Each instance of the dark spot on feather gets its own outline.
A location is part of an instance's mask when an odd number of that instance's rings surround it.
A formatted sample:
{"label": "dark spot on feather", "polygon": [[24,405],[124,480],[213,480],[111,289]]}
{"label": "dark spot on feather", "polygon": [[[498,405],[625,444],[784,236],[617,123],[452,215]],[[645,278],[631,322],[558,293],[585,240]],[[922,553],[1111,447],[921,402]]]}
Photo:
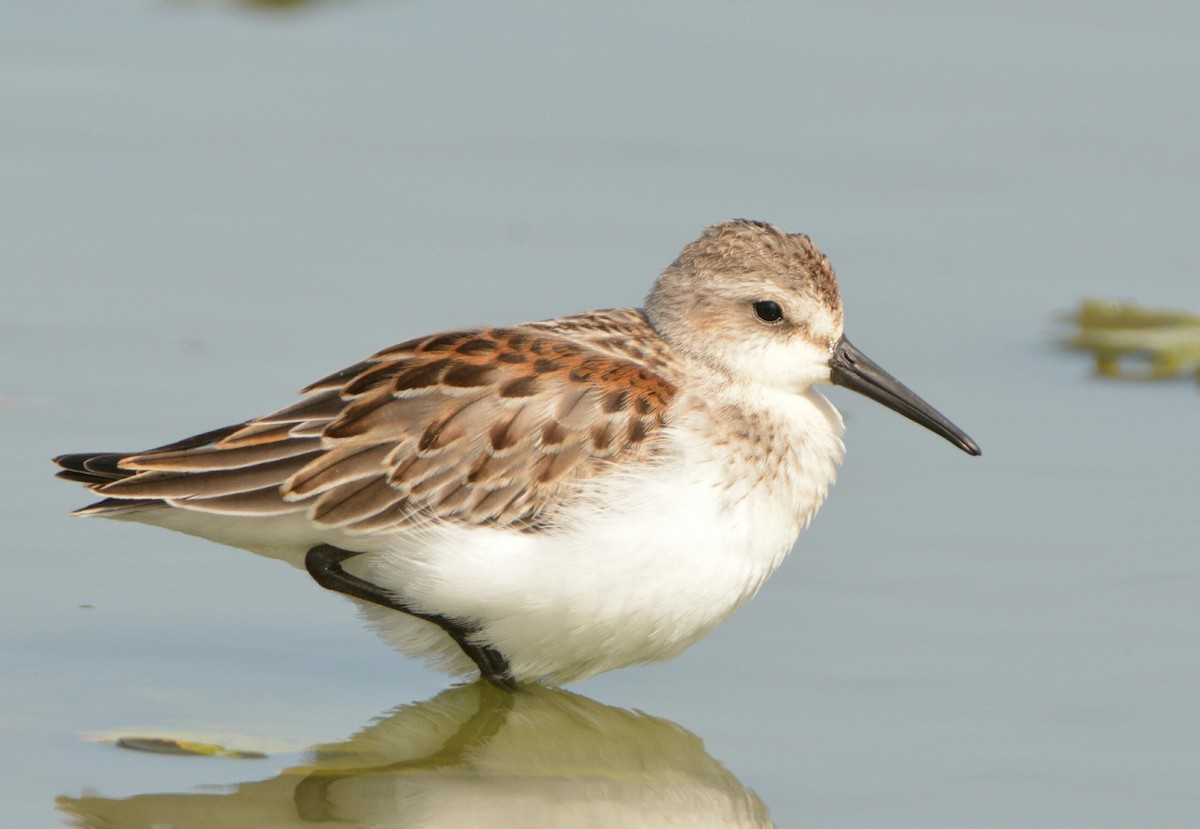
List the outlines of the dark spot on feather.
{"label": "dark spot on feather", "polygon": [[621,389],[606,393],[602,403],[602,410],[607,413],[617,413],[623,411],[627,405],[629,396],[627,390]]}
{"label": "dark spot on feather", "polygon": [[440,352],[449,350],[462,340],[462,333],[454,333],[439,335],[427,340],[417,349],[422,352]]}
{"label": "dark spot on feather", "polygon": [[540,392],[539,378],[535,375],[528,375],[508,382],[502,385],[499,390],[499,395],[504,398],[525,397],[532,396]]}
{"label": "dark spot on feather", "polygon": [[643,416],[650,414],[653,408],[650,399],[646,396],[639,396],[634,399],[634,409],[637,414]]}
{"label": "dark spot on feather", "polygon": [[595,426],[591,432],[592,443],[596,450],[602,452],[609,449],[614,437],[612,430],[612,423],[608,422]]}
{"label": "dark spot on feather", "polygon": [[409,470],[417,460],[416,453],[408,455],[404,460],[399,461],[389,472],[387,478],[390,484],[397,487],[406,486],[406,480]]}
{"label": "dark spot on feather", "polygon": [[418,452],[424,452],[436,446],[438,439],[445,424],[445,421],[439,421],[430,425],[424,432],[418,442]]}
{"label": "dark spot on feather", "polygon": [[472,466],[465,479],[468,484],[476,484],[480,477],[483,470],[487,467],[488,463],[492,458],[488,455],[482,455]]}
{"label": "dark spot on feather", "polygon": [[395,374],[396,364],[388,363],[376,365],[361,373],[345,386],[342,390],[342,394],[353,396],[362,394],[387,382]]}
{"label": "dark spot on feather", "polygon": [[534,364],[534,371],[540,373],[547,373],[557,371],[562,368],[562,362],[547,358],[538,359]]}
{"label": "dark spot on feather", "polygon": [[567,438],[567,434],[558,423],[552,422],[543,428],[542,435],[542,444],[548,446],[554,446],[562,444]]}
{"label": "dark spot on feather", "polygon": [[550,455],[542,458],[538,461],[532,471],[534,478],[540,483],[546,483],[550,481],[550,476],[555,456]]}
{"label": "dark spot on feather", "polygon": [[364,431],[358,419],[348,420],[344,418],[326,427],[322,433],[323,436],[334,439],[338,439],[357,436]]}
{"label": "dark spot on feather", "polygon": [[514,472],[519,469],[523,472],[522,464],[514,465],[510,459],[499,459],[490,455],[483,455],[473,464],[466,477],[466,484],[482,492],[506,485],[514,481]]}
{"label": "dark spot on feather", "polygon": [[368,430],[368,425],[365,421],[371,414],[391,400],[390,396],[377,395],[373,398],[369,397],[359,400],[347,408],[341,416],[322,430],[322,436],[332,438],[340,438],[351,437],[363,434]]}
{"label": "dark spot on feather", "polygon": [[572,449],[567,449],[560,453],[548,455],[539,462],[533,471],[540,483],[551,483],[562,478],[574,469],[579,460],[580,454],[577,446]]}
{"label": "dark spot on feather", "polygon": [[442,378],[442,382],[447,385],[457,387],[474,387],[484,385],[490,382],[494,370],[492,366],[485,364],[458,364],[450,368]]}
{"label": "dark spot on feather", "polygon": [[460,354],[469,355],[488,354],[497,351],[500,345],[493,340],[478,338],[474,338],[462,343],[456,349]]}
{"label": "dark spot on feather", "polygon": [[494,451],[501,451],[514,445],[517,441],[516,437],[511,433],[511,427],[514,417],[507,420],[494,426],[490,432],[489,439],[491,446]]}
{"label": "dark spot on feather", "polygon": [[529,337],[524,334],[512,334],[505,340],[508,347],[515,350],[520,350],[524,348],[529,341]]}
{"label": "dark spot on feather", "polygon": [[568,376],[569,380],[574,383],[585,383],[589,382],[590,376],[588,373],[578,370],[572,370]]}
{"label": "dark spot on feather", "polygon": [[627,432],[627,438],[630,444],[634,444],[642,442],[646,436],[646,428],[644,423],[640,420],[635,418],[631,420]]}
{"label": "dark spot on feather", "polygon": [[393,391],[401,391],[409,389],[419,389],[437,385],[440,381],[442,372],[450,365],[450,359],[440,359],[405,371],[397,376],[392,385]]}
{"label": "dark spot on feather", "polygon": [[499,354],[497,358],[500,362],[514,364],[518,364],[527,362],[528,358],[524,353],[516,351],[507,351]]}

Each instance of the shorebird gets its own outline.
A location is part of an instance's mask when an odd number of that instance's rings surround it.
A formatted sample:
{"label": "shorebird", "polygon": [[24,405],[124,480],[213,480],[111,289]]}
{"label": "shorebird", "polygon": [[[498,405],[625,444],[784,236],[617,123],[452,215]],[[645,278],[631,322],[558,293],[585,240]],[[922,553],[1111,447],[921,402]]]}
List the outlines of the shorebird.
{"label": "shorebird", "polygon": [[352,597],[393,644],[455,675],[474,672],[502,688],[539,680],[558,684],[623,666],[674,657],[747,602],[782,561],[825,498],[844,453],[842,417],[813,386],[829,382],[862,393],[934,432],[973,456],[981,450],[964,432],[853,346],[843,334],[843,309],[834,269],[808,237],[758,222],[737,220],[710,227],[659,275],[642,309],[604,310],[507,327],[460,330],[405,341],[308,386],[298,402],[273,413],[142,452],[69,454],[57,457],[61,477],[82,483],[103,499],[75,513],[134,521],[192,534],[302,565],[319,585]]}

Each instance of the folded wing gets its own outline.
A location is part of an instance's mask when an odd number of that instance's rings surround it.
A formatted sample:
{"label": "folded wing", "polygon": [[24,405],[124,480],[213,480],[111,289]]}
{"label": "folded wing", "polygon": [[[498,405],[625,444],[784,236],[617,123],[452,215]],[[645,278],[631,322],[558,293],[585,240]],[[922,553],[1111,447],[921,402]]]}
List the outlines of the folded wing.
{"label": "folded wing", "polygon": [[300,402],[265,417],[138,454],[67,455],[59,459],[63,477],[83,482],[107,499],[80,512],[107,512],[155,502],[190,510],[248,516],[305,511],[315,523],[360,532],[446,519],[472,525],[535,527],[546,525],[550,505],[562,502],[564,489],[621,464],[651,459],[675,388],[635,344],[641,314],[608,312],[617,316],[611,324],[597,323],[598,314],[579,318],[580,331],[540,325],[457,332],[402,343],[309,386]]}

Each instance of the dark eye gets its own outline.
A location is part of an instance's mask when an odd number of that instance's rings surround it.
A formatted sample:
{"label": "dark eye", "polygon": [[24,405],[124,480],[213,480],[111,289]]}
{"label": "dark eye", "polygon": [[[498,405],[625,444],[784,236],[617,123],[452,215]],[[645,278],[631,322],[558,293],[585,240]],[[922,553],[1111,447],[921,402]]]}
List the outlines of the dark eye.
{"label": "dark eye", "polygon": [[767,300],[753,302],[753,306],[754,312],[759,319],[765,322],[772,323],[779,322],[783,317],[783,311],[779,304],[773,301]]}

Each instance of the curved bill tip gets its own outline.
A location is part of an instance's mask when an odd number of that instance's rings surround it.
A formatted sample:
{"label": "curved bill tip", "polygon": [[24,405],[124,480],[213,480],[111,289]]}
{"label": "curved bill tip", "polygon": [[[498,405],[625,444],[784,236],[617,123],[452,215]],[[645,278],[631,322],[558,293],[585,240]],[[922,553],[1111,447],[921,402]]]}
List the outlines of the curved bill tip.
{"label": "curved bill tip", "polygon": [[836,345],[830,360],[831,381],[874,400],[939,435],[974,457],[983,454],[974,440],[930,405],[860,351],[843,336]]}

